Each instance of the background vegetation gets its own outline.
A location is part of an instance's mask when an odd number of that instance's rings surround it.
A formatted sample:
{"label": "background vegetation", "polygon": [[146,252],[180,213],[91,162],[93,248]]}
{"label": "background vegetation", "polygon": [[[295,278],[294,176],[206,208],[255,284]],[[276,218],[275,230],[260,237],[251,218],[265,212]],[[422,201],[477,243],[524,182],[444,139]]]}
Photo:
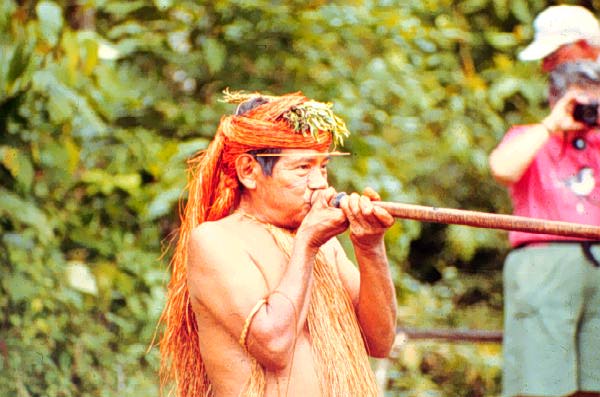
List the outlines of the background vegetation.
{"label": "background vegetation", "polygon": [[[545,81],[536,63],[515,63],[515,53],[532,39],[532,18],[551,2],[539,0],[312,1],[216,0],[210,2],[162,0],[92,0],[66,1],[2,0],[0,10],[0,396],[157,396],[158,349],[149,349],[164,299],[169,253],[160,255],[178,223],[176,203],[184,185],[184,158],[207,145],[222,114],[233,112],[232,106],[217,102],[223,88],[269,91],[276,94],[300,90],[314,99],[333,102],[354,135],[345,146],[354,156],[334,161],[332,183],[340,190],[351,191],[373,186],[388,200],[507,213],[511,211],[504,190],[491,180],[486,157],[510,124],[534,120],[544,111]],[[387,242],[397,285],[401,326],[501,329],[501,263],[507,249],[506,235],[496,231],[402,221],[389,232]],[[387,389],[390,396],[491,396],[498,395],[501,363],[498,345],[468,346],[428,342],[407,344],[394,358]],[[596,10],[600,2],[588,1],[585,5]]]}

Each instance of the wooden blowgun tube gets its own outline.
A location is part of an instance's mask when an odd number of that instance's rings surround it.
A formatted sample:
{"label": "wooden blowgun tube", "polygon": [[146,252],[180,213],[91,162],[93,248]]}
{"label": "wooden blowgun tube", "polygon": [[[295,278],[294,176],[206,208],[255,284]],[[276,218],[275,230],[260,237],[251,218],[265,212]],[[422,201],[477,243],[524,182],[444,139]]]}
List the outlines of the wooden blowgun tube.
{"label": "wooden blowgun tube", "polygon": [[[434,207],[392,202],[373,201],[373,205],[379,206],[385,209],[395,218],[410,219],[420,221],[463,225],[481,228],[489,228],[540,234],[547,234],[600,241],[600,227],[591,225],[541,219],[510,215],[489,213],[465,210]],[[346,193],[339,193],[332,201],[332,205],[338,207],[341,199]]]}

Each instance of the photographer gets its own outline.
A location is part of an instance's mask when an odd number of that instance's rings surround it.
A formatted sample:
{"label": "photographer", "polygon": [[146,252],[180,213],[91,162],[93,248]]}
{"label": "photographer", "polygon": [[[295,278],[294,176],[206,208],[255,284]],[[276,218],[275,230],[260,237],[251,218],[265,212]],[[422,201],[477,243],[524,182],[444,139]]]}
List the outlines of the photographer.
{"label": "photographer", "polygon": [[[600,361],[597,354],[600,337],[600,246],[591,241],[578,241],[558,236],[511,232],[508,237],[514,249],[507,257],[504,268],[505,319],[503,392],[505,396],[600,396]],[[582,60],[560,64],[550,74],[549,103],[552,111],[537,124],[512,127],[489,158],[492,175],[509,188],[514,214],[546,219],[600,225],[600,188],[596,181],[600,171],[600,130],[597,105],[600,101],[600,63]]]}

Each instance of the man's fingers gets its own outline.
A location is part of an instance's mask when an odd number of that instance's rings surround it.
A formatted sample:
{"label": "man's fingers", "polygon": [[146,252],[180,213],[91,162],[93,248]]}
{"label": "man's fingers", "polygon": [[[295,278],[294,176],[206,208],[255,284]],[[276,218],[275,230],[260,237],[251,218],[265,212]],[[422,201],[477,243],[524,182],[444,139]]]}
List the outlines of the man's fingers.
{"label": "man's fingers", "polygon": [[355,216],[358,216],[360,213],[360,203],[359,205],[360,196],[356,193],[352,193],[349,198],[348,203],[348,208],[351,213]]}
{"label": "man's fingers", "polygon": [[372,201],[380,201],[381,199],[380,195],[373,189],[370,187],[366,187],[363,192],[363,195],[367,197]]}
{"label": "man's fingers", "polygon": [[374,206],[374,210],[373,212],[381,224],[385,227],[389,227],[393,224],[395,220],[391,214],[389,212],[382,208],[377,206]]}
{"label": "man's fingers", "polygon": [[329,206],[329,203],[337,193],[332,187],[328,187],[330,188],[316,190],[312,192],[311,201],[311,206],[315,206],[318,203],[321,207]]}
{"label": "man's fingers", "polygon": [[360,213],[360,206],[359,201],[360,197],[357,193],[353,193],[343,197],[340,203],[340,208],[342,209],[351,225],[357,226],[361,224]]}
{"label": "man's fingers", "polygon": [[373,213],[373,209],[374,207],[369,197],[364,196],[360,196],[359,201],[359,205],[361,212],[363,216],[369,216]]}
{"label": "man's fingers", "polygon": [[322,196],[324,200],[326,205],[328,205],[331,200],[337,195],[337,193],[334,188],[330,187],[329,187],[322,192]]}
{"label": "man's fingers", "polygon": [[343,210],[350,224],[351,228],[356,233],[366,232],[369,234],[375,231],[389,228],[394,222],[394,218],[384,209],[376,205],[371,201],[380,199],[379,195],[371,188],[366,188],[364,192],[368,194],[361,195],[354,193],[344,196],[340,201],[339,207]]}

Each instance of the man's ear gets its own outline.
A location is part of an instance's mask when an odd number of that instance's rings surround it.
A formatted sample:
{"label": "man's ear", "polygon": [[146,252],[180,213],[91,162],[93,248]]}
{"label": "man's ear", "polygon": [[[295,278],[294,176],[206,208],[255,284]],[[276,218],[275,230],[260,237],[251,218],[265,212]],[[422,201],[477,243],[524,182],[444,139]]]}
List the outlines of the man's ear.
{"label": "man's ear", "polygon": [[252,155],[246,153],[239,156],[236,160],[235,165],[238,178],[241,184],[247,189],[255,189],[257,183],[256,179],[258,174],[262,172],[261,166]]}

